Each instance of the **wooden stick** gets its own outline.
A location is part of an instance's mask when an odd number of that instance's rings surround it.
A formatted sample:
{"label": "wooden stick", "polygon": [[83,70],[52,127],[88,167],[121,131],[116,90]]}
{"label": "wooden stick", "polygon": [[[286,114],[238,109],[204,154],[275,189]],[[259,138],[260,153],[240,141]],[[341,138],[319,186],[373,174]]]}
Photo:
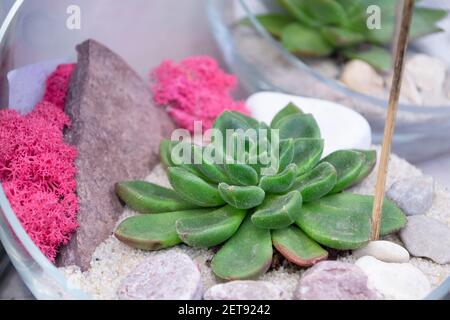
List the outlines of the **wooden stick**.
{"label": "wooden stick", "polygon": [[396,45],[395,61],[393,78],[390,93],[386,120],[385,124],[384,135],[376,184],[374,201],[372,215],[372,240],[376,240],[379,238],[381,219],[381,214],[385,191],[386,179],[391,148],[400,93],[405,55],[407,48],[409,31],[413,14],[414,4],[414,0],[404,0],[403,11],[402,9],[400,28]]}

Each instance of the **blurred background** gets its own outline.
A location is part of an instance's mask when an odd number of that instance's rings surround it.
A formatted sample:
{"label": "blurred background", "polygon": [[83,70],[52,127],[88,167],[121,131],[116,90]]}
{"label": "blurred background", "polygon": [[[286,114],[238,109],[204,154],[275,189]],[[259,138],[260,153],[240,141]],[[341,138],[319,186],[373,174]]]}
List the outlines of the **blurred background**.
{"label": "blurred background", "polygon": [[[132,0],[128,1],[88,0],[42,0],[38,1],[28,0],[24,6],[17,23],[13,41],[16,46],[14,52],[14,61],[7,62],[18,66],[44,59],[67,57],[67,47],[86,39],[88,30],[90,36],[99,39],[119,53],[144,77],[148,71],[165,59],[179,60],[190,55],[209,55],[215,57],[226,69],[229,65],[223,55],[224,45],[218,46],[216,40],[221,38],[216,34],[221,30],[214,30],[215,36],[208,20],[206,7],[208,0]],[[31,299],[32,297],[14,270],[9,264],[2,248],[0,246],[0,299]],[[413,163],[427,174],[431,175],[440,183],[450,189],[450,153]],[[71,3],[81,7],[81,30],[69,30],[64,27],[67,16],[66,9]],[[4,19],[14,0],[0,0],[0,22]],[[444,51],[439,47],[442,42],[431,38],[426,45],[438,53],[444,52],[448,59],[448,51]],[[249,91],[247,87],[240,87],[236,95],[244,99]],[[449,3],[445,0],[431,0],[423,2],[432,4]],[[143,13],[150,18],[146,19],[135,19]],[[423,146],[417,145],[416,151],[420,153]],[[84,24],[89,25],[89,29],[83,28]],[[450,141],[450,131],[447,137]],[[95,30],[93,35],[91,29]]]}

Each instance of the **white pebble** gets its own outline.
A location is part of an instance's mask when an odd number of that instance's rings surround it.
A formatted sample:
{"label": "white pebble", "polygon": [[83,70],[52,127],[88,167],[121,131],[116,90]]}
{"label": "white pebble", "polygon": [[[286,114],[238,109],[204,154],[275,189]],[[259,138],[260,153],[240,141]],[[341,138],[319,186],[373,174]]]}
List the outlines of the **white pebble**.
{"label": "white pebble", "polygon": [[352,255],[355,259],[365,256],[371,256],[377,259],[385,262],[389,262],[404,263],[409,261],[410,256],[407,250],[401,246],[395,243],[389,241],[381,240],[376,241],[371,241],[364,247],[353,251]]}
{"label": "white pebble", "polygon": [[62,59],[51,60],[29,65],[10,71],[7,76],[9,87],[9,108],[14,109],[23,114],[30,112],[39,101],[43,98],[45,91],[46,79],[56,68],[59,64],[66,63],[66,60]]}
{"label": "white pebble", "polygon": [[385,92],[384,87],[384,80],[382,76],[378,74],[374,68],[367,63],[363,61],[359,60],[350,60],[344,67],[341,76],[341,81],[351,89],[358,92],[370,95],[378,96],[382,96]]}
{"label": "white pebble", "polygon": [[382,294],[383,294],[385,299],[402,300],[416,300],[425,298],[431,292],[431,286],[425,275],[418,269],[409,263],[387,263],[370,256],[365,256],[358,259],[355,264],[361,268],[368,277],[368,282],[369,286],[375,289]]}
{"label": "white pebble", "polygon": [[408,59],[405,65],[405,69],[407,73],[411,75],[420,90],[423,92],[431,93],[433,95],[441,95],[446,74],[446,64],[439,59],[423,54],[415,54],[412,58]]}

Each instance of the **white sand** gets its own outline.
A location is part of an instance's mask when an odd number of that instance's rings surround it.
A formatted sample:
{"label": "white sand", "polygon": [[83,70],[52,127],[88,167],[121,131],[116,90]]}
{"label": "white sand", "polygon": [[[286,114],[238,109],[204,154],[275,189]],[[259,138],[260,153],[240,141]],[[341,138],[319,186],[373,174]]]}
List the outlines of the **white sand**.
{"label": "white sand", "polygon": [[[96,299],[117,299],[116,292],[121,282],[128,273],[146,257],[160,254],[161,251],[146,252],[132,248],[122,243],[112,235],[95,250],[91,263],[91,268],[86,272],[82,273],[78,267],[73,266],[59,269],[68,277],[71,284],[90,294]],[[193,258],[200,268],[205,290],[218,282],[208,265],[213,254],[212,250],[191,248],[183,244],[167,250],[175,250],[184,252]],[[269,281],[285,289],[290,297],[304,269],[289,265],[269,272],[262,276],[261,280]],[[450,275],[450,264],[442,265],[437,264],[428,259],[412,258],[410,262],[422,271],[428,278],[433,288],[437,287],[443,280]],[[450,226],[450,193],[440,185],[436,185],[433,205],[426,215],[436,218]],[[393,155],[391,159],[387,182],[387,187],[397,180],[403,178],[423,175],[419,170],[407,162]],[[360,184],[349,191],[361,194],[373,194],[376,177],[375,171]],[[164,169],[158,165],[146,179],[165,186],[169,186]],[[395,235],[391,235],[385,238],[401,244],[400,239]],[[121,220],[135,213],[125,208]],[[339,260],[352,262],[354,258],[350,256],[338,258]]]}

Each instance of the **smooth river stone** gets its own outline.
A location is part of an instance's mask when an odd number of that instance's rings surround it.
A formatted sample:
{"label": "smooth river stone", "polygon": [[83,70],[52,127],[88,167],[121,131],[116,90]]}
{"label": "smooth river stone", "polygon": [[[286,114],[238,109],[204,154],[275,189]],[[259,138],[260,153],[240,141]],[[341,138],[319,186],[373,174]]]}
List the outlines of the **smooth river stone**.
{"label": "smooth river stone", "polygon": [[396,181],[389,189],[385,195],[392,200],[403,210],[406,215],[419,215],[424,214],[431,208],[433,200],[434,190],[434,180],[430,177],[416,177],[412,178],[407,178]]}
{"label": "smooth river stone", "polygon": [[68,59],[57,59],[55,60],[51,60],[25,66],[11,71],[7,74],[9,89],[9,109],[14,109],[23,114],[29,113],[44,96],[47,77],[56,69],[58,65],[68,62]]}
{"label": "smooth river stone", "polygon": [[203,292],[200,271],[192,259],[187,255],[183,253],[168,251],[146,259],[133,270],[122,282],[117,292],[119,299],[124,300],[197,300],[201,299]]}
{"label": "smooth river stone", "polygon": [[308,113],[313,115],[321,131],[321,135],[325,142],[324,146],[323,157],[337,150],[344,149],[370,149],[371,145],[371,130],[368,121],[358,113],[342,105],[330,101],[304,97],[275,92],[259,92],[252,95],[246,100],[246,104],[250,110],[253,117],[260,121],[263,121],[269,124],[278,111],[279,111],[291,102],[297,105],[304,113]]}
{"label": "smooth river stone", "polygon": [[381,240],[376,241],[371,241],[364,247],[353,251],[352,255],[355,259],[365,256],[371,256],[377,259],[385,262],[389,262],[404,263],[409,261],[410,256],[407,250],[401,246],[395,243],[389,241]]}
{"label": "smooth river stone", "polygon": [[429,258],[440,264],[445,264],[450,263],[450,228],[445,224],[437,220],[430,217],[421,215],[408,217],[407,225],[400,231],[400,237],[409,253],[414,256]]}
{"label": "smooth river stone", "polygon": [[65,140],[78,149],[78,155],[76,160],[77,174],[77,193],[79,200],[79,211],[77,217],[79,226],[68,245],[62,248],[58,261],[59,266],[78,265],[83,271],[89,268],[92,254],[96,247],[112,233],[118,218],[123,213],[123,207],[114,191],[114,186],[118,181],[141,179],[159,162],[159,141],[164,137],[169,137],[174,127],[173,122],[164,110],[155,106],[147,85],[131,67],[118,55],[94,40],[88,40],[77,46],[78,56],[77,65],[71,78],[65,107],[65,111],[72,121],[72,125],[65,133]]}
{"label": "smooth river stone", "polygon": [[324,261],[317,264],[304,273],[294,294],[294,299],[303,300],[371,300],[380,299],[381,297],[376,291],[368,287],[368,279],[362,270],[353,264],[335,261]]}
{"label": "smooth river stone", "polygon": [[282,300],[287,299],[286,293],[279,287],[267,281],[260,281],[244,280],[242,281],[232,281],[227,283],[215,285],[206,291],[204,295],[204,300]]}
{"label": "smooth river stone", "polygon": [[370,256],[365,256],[358,259],[355,263],[358,267],[362,269],[369,279],[368,283],[370,287],[375,289],[383,295],[385,299],[396,300],[413,300],[422,299],[431,292],[431,286],[425,275],[418,269],[409,263],[387,263]]}

